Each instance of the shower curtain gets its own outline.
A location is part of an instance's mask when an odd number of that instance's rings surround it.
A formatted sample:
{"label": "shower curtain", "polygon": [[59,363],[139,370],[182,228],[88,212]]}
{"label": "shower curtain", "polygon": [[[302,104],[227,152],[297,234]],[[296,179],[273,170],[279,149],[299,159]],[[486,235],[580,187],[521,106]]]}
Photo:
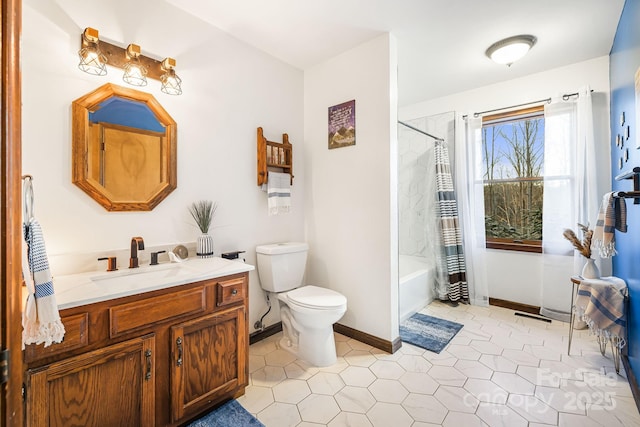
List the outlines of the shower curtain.
{"label": "shower curtain", "polygon": [[438,224],[441,237],[441,248],[440,255],[437,260],[436,289],[438,298],[442,300],[448,299],[453,302],[469,303],[469,293],[466,276],[466,271],[461,232],[458,221],[458,210],[452,178],[448,150],[443,140],[436,140],[434,151],[435,155],[437,207]]}

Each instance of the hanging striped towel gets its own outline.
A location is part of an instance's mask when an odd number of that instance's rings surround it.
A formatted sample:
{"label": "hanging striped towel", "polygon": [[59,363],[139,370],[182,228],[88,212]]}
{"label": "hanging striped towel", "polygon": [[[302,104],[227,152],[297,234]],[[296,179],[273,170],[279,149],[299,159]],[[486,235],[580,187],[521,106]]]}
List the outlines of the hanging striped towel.
{"label": "hanging striped towel", "polygon": [[612,337],[616,338],[616,344],[621,349],[625,346],[626,326],[625,300],[628,296],[628,289],[625,281],[620,278],[611,276],[598,279],[583,279],[578,289],[575,305],[577,316],[587,323],[592,333],[601,338],[609,339]]}
{"label": "hanging striped towel", "polygon": [[268,211],[270,216],[285,213],[289,213],[291,208],[291,177],[288,173],[270,172],[268,174],[267,188],[268,206]]}
{"label": "hanging striped towel", "polygon": [[615,198],[613,192],[604,194],[593,235],[593,243],[602,258],[607,258],[616,255],[615,244],[615,228],[625,233],[627,229],[626,220],[626,205],[624,199]]}
{"label": "hanging striped towel", "polygon": [[23,328],[23,350],[26,344],[37,344],[44,343],[44,347],[63,341],[65,330],[60,318],[54,292],[53,280],[50,271],[41,227],[35,219],[30,219],[28,223],[23,225],[24,239],[22,259],[23,276],[29,293],[24,311],[22,320]]}

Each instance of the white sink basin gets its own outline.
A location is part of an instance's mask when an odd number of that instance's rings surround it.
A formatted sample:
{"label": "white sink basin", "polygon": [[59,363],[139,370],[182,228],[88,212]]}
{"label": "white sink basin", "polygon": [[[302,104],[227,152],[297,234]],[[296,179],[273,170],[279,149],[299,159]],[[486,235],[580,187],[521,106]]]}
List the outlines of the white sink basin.
{"label": "white sink basin", "polygon": [[131,269],[125,269],[101,274],[91,277],[91,281],[102,286],[108,286],[117,285],[118,287],[143,286],[152,285],[159,282],[166,283],[170,283],[179,278],[186,276],[192,276],[198,273],[198,271],[182,263],[173,263],[169,264],[162,264],[154,266],[148,266]]}
{"label": "white sink basin", "polygon": [[244,263],[215,257],[202,259],[192,258],[180,263],[165,263],[153,266],[147,265],[133,269],[125,268],[111,272],[91,272],[72,275],[54,277],[54,286],[59,309],[69,308],[115,298],[127,296],[165,288],[254,270],[254,266]]}

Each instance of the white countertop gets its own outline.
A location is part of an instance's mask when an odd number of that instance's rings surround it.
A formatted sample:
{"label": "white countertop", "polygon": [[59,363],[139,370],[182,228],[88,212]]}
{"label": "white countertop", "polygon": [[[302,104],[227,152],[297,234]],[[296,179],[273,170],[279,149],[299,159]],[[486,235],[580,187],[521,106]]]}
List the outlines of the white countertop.
{"label": "white countertop", "polygon": [[255,266],[236,260],[229,260],[217,257],[211,258],[189,258],[179,263],[164,263],[153,266],[144,266],[134,269],[121,269],[113,272],[97,271],[61,276],[54,276],[53,281],[56,300],[59,309],[64,309],[142,293],[190,283],[254,270]]}

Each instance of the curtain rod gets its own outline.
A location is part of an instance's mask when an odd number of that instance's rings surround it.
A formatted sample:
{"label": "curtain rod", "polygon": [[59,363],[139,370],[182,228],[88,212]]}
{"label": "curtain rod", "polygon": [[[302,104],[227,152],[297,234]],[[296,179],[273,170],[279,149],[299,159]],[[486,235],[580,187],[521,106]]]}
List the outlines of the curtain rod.
{"label": "curtain rod", "polygon": [[444,139],[437,137],[419,129],[410,125],[399,120],[398,119],[398,123],[403,125],[413,130],[423,134],[436,140],[444,142]]}
{"label": "curtain rod", "polygon": [[[529,105],[544,103],[551,103],[552,99],[551,97],[544,99],[528,102],[521,104],[489,110],[478,112],[473,113],[474,119],[484,114],[489,113],[505,110],[508,110],[514,108],[521,107]],[[579,91],[574,93],[566,94],[562,95],[562,99],[567,102],[571,97],[575,96],[579,96]],[[467,115],[463,115],[463,119],[467,119]],[[593,92],[593,90],[590,91]]]}

